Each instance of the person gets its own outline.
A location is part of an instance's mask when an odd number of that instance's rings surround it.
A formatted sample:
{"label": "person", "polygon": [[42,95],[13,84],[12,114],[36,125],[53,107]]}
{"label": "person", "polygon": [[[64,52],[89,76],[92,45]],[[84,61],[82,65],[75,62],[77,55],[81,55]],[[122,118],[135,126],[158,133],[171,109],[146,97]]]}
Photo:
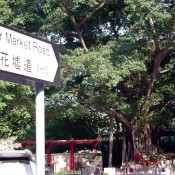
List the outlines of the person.
{"label": "person", "polygon": [[81,169],[81,175],[91,175],[90,170],[90,168],[87,164],[89,163],[87,161],[83,163]]}
{"label": "person", "polygon": [[97,165],[94,175],[102,175],[102,173],[99,165]]}

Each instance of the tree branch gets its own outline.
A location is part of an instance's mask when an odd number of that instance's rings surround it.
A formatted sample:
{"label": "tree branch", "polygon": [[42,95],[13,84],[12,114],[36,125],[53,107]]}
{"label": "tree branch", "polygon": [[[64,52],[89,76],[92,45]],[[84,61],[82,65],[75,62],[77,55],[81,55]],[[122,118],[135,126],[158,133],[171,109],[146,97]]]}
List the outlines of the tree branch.
{"label": "tree branch", "polygon": [[160,48],[160,44],[158,38],[158,37],[154,24],[153,19],[150,17],[149,17],[147,22],[148,26],[148,28],[150,28],[152,36],[153,36],[153,40],[156,48],[156,51],[160,51],[161,49]]}
{"label": "tree branch", "polygon": [[173,31],[175,20],[175,15],[173,15],[172,18],[172,23],[170,23],[170,25],[168,27],[168,37],[169,45],[172,45],[173,43]]}
{"label": "tree branch", "polygon": [[63,11],[64,12],[67,14],[75,30],[76,31],[81,44],[84,50],[87,52],[88,50],[86,46],[85,42],[79,28],[79,25],[76,23],[75,16],[74,16],[69,8],[66,3],[62,4],[61,3],[60,7]]}
{"label": "tree branch", "polygon": [[166,48],[161,51],[160,52],[154,60],[154,63],[153,70],[150,76],[150,81],[148,83],[147,93],[146,94],[144,103],[143,103],[141,111],[144,116],[149,110],[149,106],[148,108],[147,104],[145,109],[144,106],[146,104],[150,101],[152,92],[153,91],[154,83],[155,80],[158,72],[158,69],[162,60],[163,60],[168,53],[172,51],[172,48]]}
{"label": "tree branch", "polygon": [[127,116],[122,112],[118,110],[117,111],[111,108],[102,108],[103,112],[106,112],[104,113],[108,114],[109,117],[113,117],[114,118],[126,126],[132,131],[133,129],[132,125],[130,123],[127,119]]}
{"label": "tree branch", "polygon": [[173,68],[168,68],[170,69],[166,69],[159,72],[161,74],[163,74],[171,71]]}
{"label": "tree branch", "polygon": [[146,101],[150,101],[149,100],[151,96],[152,91],[154,84],[154,82],[158,72],[158,69],[162,60],[163,60],[168,53],[172,51],[172,48],[166,48],[162,50],[157,56],[154,60],[154,64],[152,73],[150,77],[150,82],[149,80],[148,88],[146,96]]}
{"label": "tree branch", "polygon": [[83,24],[84,26],[84,23],[90,19],[94,14],[95,13],[105,5],[105,1],[103,2],[102,2],[99,4],[98,5],[94,10],[87,15],[79,25],[80,28]]}
{"label": "tree branch", "polygon": [[171,100],[161,102],[158,104],[154,105],[149,108],[149,112],[150,112],[164,108],[167,108],[172,106],[175,105],[175,99],[171,99]]}

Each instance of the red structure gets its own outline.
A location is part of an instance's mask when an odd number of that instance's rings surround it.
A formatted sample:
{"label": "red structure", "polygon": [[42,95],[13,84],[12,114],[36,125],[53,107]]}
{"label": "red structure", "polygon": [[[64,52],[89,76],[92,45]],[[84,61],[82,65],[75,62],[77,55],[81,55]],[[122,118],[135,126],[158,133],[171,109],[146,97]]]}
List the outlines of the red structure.
{"label": "red structure", "polygon": [[[46,140],[45,142],[47,149],[47,164],[50,165],[51,163],[51,155],[50,148],[51,146],[64,145],[69,145],[70,147],[70,167],[71,165],[70,169],[73,170],[74,170],[74,149],[75,145],[93,145],[93,149],[96,150],[97,143],[98,144],[102,142],[102,140],[94,139],[88,139],[86,140]],[[19,141],[17,142],[21,143],[24,149],[28,146],[36,146],[36,141],[32,140],[26,140],[24,141]]]}

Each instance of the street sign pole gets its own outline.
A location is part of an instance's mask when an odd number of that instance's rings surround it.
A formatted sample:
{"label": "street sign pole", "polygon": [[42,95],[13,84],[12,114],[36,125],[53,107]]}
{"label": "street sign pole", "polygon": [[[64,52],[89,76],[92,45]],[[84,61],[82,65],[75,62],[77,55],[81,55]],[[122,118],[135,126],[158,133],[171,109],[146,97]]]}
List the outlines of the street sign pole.
{"label": "street sign pole", "polygon": [[36,171],[37,175],[45,175],[45,121],[44,98],[44,88],[43,83],[36,83]]}

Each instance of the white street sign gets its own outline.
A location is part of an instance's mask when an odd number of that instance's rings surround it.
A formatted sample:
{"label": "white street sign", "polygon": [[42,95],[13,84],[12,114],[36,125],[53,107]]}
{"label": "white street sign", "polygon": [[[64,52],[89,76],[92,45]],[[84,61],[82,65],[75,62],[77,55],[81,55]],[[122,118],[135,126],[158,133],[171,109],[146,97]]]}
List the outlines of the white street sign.
{"label": "white street sign", "polygon": [[58,85],[60,84],[58,58],[59,54],[58,49],[58,45],[52,43],[38,38],[22,32],[10,27],[3,25],[5,24],[0,24],[0,80],[10,81],[15,83],[27,85],[36,87],[36,132],[37,150],[36,148],[37,153],[36,158],[37,156],[37,175],[44,175],[45,173],[45,127],[44,93],[44,88],[45,84]]}
{"label": "white street sign", "polygon": [[57,58],[55,54],[54,49],[58,49],[59,48],[54,46],[56,45],[51,43],[23,33],[1,24],[0,27],[0,70],[1,70],[6,73],[12,73],[16,75],[17,77],[24,76],[23,80],[24,79],[27,78],[26,79],[30,80],[30,79],[38,81],[36,80],[52,83],[50,84],[54,83],[56,74],[57,74],[58,68],[59,67]]}

